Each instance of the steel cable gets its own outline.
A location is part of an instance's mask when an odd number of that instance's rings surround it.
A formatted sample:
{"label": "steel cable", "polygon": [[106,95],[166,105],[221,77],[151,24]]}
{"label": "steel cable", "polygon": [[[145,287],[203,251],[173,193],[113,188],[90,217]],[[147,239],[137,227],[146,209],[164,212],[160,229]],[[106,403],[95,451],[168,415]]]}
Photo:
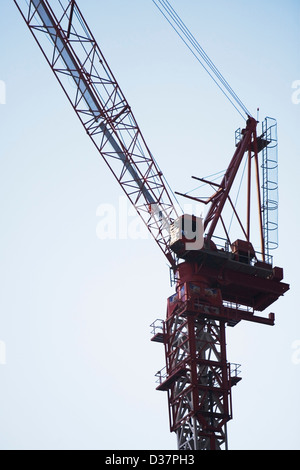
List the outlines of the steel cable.
{"label": "steel cable", "polygon": [[205,52],[193,35],[167,0],[152,0],[155,5],[165,18],[180,38],[185,44],[222,92],[231,103],[240,115],[244,118],[244,114],[240,111],[242,110],[247,116],[251,116],[251,114],[243,103],[239,98],[221,73]]}

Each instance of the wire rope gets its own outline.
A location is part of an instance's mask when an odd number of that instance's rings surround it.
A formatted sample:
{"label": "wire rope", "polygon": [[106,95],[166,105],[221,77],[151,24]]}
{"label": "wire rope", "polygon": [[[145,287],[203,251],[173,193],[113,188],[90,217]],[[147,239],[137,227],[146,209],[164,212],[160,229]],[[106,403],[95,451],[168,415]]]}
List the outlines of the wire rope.
{"label": "wire rope", "polygon": [[165,18],[170,25],[192,53],[196,59],[209,75],[221,91],[231,103],[240,115],[244,118],[244,112],[247,116],[251,116],[251,114],[243,103],[236,94],[212,61],[205,52],[191,32],[170,4],[168,0],[152,0],[155,5]]}

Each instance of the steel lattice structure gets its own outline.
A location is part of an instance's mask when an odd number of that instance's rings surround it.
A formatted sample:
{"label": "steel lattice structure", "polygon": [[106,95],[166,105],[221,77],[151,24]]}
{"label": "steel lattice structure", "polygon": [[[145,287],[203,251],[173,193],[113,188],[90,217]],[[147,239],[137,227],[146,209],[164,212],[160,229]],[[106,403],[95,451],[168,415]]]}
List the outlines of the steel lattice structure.
{"label": "steel lattice structure", "polygon": [[190,315],[188,311],[184,310],[179,314],[175,311],[166,322],[166,352],[168,376],[168,383],[161,384],[161,389],[167,389],[170,408],[170,418],[171,430],[177,433],[178,448],[182,450],[214,449],[219,450],[227,446],[226,422],[232,417],[231,408],[231,387],[230,366],[226,361],[225,334],[225,322],[211,319],[206,320],[202,318]]}
{"label": "steel lattice structure", "polygon": [[[290,288],[283,281],[283,269],[273,266],[265,247],[270,216],[270,188],[266,168],[271,165],[267,147],[272,144],[267,127],[258,138],[256,120],[249,116],[236,144],[236,150],[220,184],[199,179],[217,190],[205,201],[195,198],[198,202],[210,204],[204,223],[204,238],[202,221],[193,216],[178,216],[163,176],[145,141],[129,105],[108,65],[75,0],[13,0],[25,21],[88,135],[142,219],[170,264],[176,285],[175,294],[168,299],[167,316],[158,333],[155,326],[153,340],[164,344],[166,363],[165,374],[160,373],[158,390],[167,390],[171,431],[176,433],[179,450],[211,450],[227,448],[227,422],[232,418],[231,389],[241,378],[226,359],[226,325],[233,327],[243,320],[274,326],[274,314],[270,313],[268,317],[256,315],[256,311],[263,312]],[[246,225],[245,227],[229,195],[244,157],[248,158],[248,175]],[[252,160],[255,168],[262,260],[251,244],[250,228]],[[229,203],[240,225],[242,236],[234,241],[230,239],[224,218],[224,206]],[[225,233],[225,246],[220,248],[215,245],[213,238],[217,225],[221,225]],[[263,150],[265,166],[263,176],[263,204],[260,195],[259,164],[258,155]],[[191,231],[188,236],[187,223],[191,222]],[[204,239],[198,244],[198,236]]]}
{"label": "steel lattice structure", "polygon": [[29,0],[14,0],[31,32],[89,136],[133,205],[170,263],[174,265],[174,256],[167,242],[169,238],[169,226],[177,216],[176,210],[170,196],[161,172],[146,143],[129,105],[105,59],[76,2],[71,0]]}

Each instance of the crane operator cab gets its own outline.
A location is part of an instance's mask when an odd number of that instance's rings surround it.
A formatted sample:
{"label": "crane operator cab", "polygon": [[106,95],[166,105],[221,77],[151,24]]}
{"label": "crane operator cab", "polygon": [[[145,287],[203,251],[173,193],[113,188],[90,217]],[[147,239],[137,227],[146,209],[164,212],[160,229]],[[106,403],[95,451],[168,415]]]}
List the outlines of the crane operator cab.
{"label": "crane operator cab", "polygon": [[174,253],[175,253],[180,257],[185,257],[188,252],[193,251],[198,251],[202,249],[204,245],[204,233],[203,218],[188,214],[184,214],[178,218],[171,224],[170,229],[170,247]]}

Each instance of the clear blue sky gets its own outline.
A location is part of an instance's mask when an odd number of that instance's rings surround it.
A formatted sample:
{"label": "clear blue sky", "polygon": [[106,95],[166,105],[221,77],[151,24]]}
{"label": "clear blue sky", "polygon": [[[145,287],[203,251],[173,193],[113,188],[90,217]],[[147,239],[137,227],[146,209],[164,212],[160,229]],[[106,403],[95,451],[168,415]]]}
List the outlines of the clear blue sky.
{"label": "clear blue sky", "polygon": [[[164,393],[155,391],[154,374],[164,366],[163,347],[150,342],[150,322],[165,317],[167,297],[172,293],[166,261],[152,240],[99,240],[96,235],[98,206],[104,203],[118,205],[121,190],[90,142],[36,45],[12,0],[2,0],[0,8],[1,51],[0,56],[0,79],[6,83],[6,105],[0,105],[1,253],[0,340],[6,344],[6,365],[0,365],[0,449],[7,449],[176,449],[176,437],[169,433],[167,399]],[[268,115],[278,119],[280,173],[280,248],[274,253],[276,265],[285,267],[285,281],[291,282],[291,291],[270,309],[277,315],[275,328],[247,323],[228,330],[228,360],[242,364],[243,381],[233,390],[234,419],[228,426],[230,449],[300,449],[299,422],[300,367],[293,346],[300,341],[300,327],[298,302],[299,278],[297,262],[300,154],[299,142],[300,106],[292,102],[292,84],[300,78],[300,5],[298,0],[237,0],[206,2],[191,0],[171,0],[172,4],[253,114],[259,106],[261,119]],[[181,42],[150,0],[85,0],[77,0],[134,112],[148,144],[173,189],[183,191],[192,189],[190,175],[204,176],[225,169],[234,150],[234,131],[244,123]]]}

